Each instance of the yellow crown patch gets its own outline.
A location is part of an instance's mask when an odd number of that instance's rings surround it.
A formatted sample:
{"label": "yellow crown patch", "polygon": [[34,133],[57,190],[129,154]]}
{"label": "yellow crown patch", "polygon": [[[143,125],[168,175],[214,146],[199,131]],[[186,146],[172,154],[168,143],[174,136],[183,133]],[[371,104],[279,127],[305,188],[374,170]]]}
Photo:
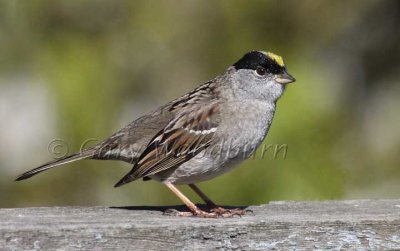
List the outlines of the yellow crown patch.
{"label": "yellow crown patch", "polygon": [[279,66],[284,67],[285,67],[285,65],[282,57],[271,52],[266,52],[262,51],[263,55],[264,54],[268,57],[275,61]]}

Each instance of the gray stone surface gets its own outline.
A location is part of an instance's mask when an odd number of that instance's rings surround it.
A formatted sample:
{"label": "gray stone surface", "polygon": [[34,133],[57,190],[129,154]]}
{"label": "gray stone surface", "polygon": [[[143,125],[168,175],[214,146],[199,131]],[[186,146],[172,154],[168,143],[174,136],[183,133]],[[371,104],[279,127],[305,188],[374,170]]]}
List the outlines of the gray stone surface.
{"label": "gray stone surface", "polygon": [[23,208],[0,209],[0,250],[163,250],[232,250],[303,250],[316,249],[325,250],[330,249],[335,250],[350,249],[363,250],[367,249],[374,250],[400,249],[400,200],[355,200],[349,201],[300,202],[272,202],[266,205],[248,207],[254,212],[241,218],[219,219],[183,218],[163,215],[164,207],[131,207],[127,208],[83,207]]}

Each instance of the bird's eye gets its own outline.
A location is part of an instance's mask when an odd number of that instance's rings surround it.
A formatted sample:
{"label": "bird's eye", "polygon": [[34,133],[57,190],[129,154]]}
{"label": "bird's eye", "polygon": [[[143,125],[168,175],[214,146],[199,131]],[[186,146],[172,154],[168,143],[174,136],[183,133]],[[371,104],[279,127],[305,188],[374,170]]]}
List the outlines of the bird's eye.
{"label": "bird's eye", "polygon": [[266,73],[266,69],[262,67],[258,67],[256,70],[256,73],[261,76],[264,76]]}

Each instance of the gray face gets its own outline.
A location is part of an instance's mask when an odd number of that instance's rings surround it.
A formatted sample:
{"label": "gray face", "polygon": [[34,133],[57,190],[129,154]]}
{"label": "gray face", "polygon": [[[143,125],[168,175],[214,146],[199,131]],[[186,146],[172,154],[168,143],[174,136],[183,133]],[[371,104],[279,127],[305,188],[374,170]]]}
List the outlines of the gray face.
{"label": "gray face", "polygon": [[276,81],[277,75],[271,73],[267,73],[261,76],[256,70],[250,69],[241,69],[237,70],[233,70],[231,74],[233,89],[235,96],[239,96],[244,99],[256,99],[262,101],[272,102],[276,102],[279,97],[283,94],[284,89],[284,85]]}
{"label": "gray face", "polygon": [[283,92],[287,83],[293,82],[296,80],[287,73],[285,65],[282,58],[279,56],[269,52],[253,51],[244,55],[241,59],[228,69],[234,94],[234,95],[243,99],[250,99],[271,102],[276,102]]}

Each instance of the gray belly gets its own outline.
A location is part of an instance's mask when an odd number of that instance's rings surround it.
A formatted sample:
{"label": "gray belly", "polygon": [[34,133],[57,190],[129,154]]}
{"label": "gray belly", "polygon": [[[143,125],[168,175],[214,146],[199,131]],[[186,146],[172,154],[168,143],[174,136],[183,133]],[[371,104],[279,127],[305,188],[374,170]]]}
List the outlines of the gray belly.
{"label": "gray belly", "polygon": [[226,159],[216,158],[212,156],[205,156],[208,154],[205,150],[193,158],[173,170],[168,170],[158,173],[150,178],[163,182],[170,182],[174,184],[189,184],[196,183],[208,180],[218,176],[230,170],[242,162],[245,158],[238,157]]}
{"label": "gray belly", "polygon": [[262,141],[264,137],[265,133],[261,135],[256,136],[258,137],[251,136],[251,140],[246,141],[241,137],[237,137],[230,142],[224,142],[222,141],[218,144],[211,146],[180,166],[174,169],[170,169],[159,173],[150,178],[163,182],[170,182],[174,184],[187,184],[196,183],[211,179],[220,175],[232,169],[251,156]]}

